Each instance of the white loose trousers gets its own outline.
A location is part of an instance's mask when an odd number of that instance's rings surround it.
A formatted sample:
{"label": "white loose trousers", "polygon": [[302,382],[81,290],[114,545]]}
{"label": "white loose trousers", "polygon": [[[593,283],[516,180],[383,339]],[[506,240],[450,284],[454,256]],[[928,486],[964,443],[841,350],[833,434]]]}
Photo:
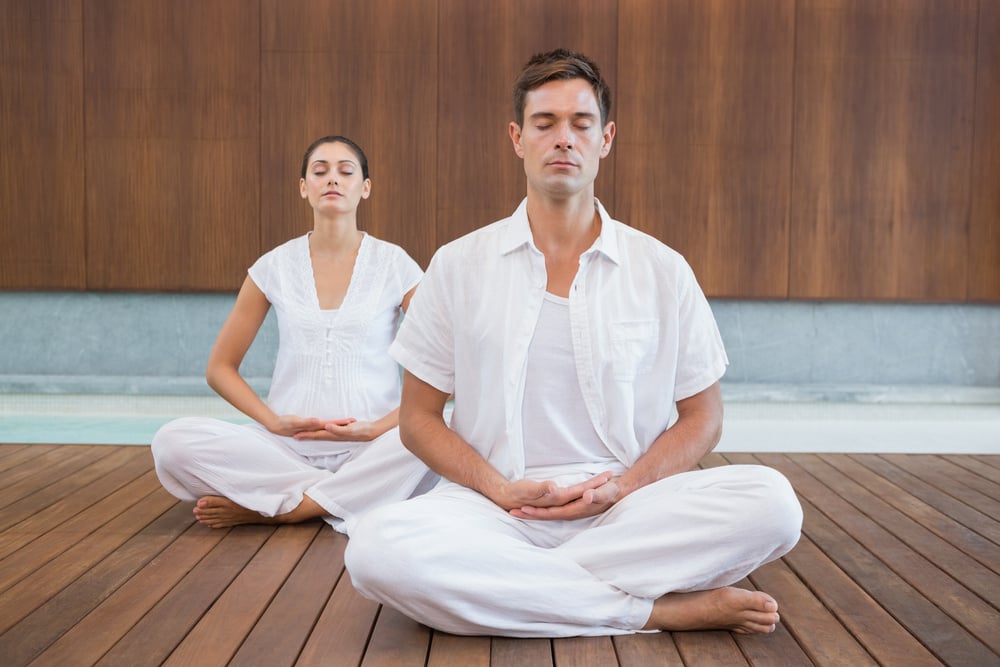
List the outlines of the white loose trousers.
{"label": "white loose trousers", "polygon": [[339,454],[311,457],[300,455],[286,442],[293,439],[273,434],[257,424],[240,425],[209,418],[190,417],[175,420],[162,427],[153,438],[151,446],[157,474],[164,488],[180,500],[193,501],[207,495],[223,496],[242,506],[269,517],[289,512],[299,505],[306,494],[328,512],[327,522],[340,532],[349,533],[360,515],[376,507],[408,498],[415,493],[427,490],[438,478],[400,443],[397,427],[370,442],[361,443]]}
{"label": "white loose trousers", "polygon": [[[784,555],[799,540],[802,510],[788,481],[778,472],[762,466],[725,466],[675,475],[636,491],[599,516],[573,521],[531,521],[514,518],[483,496],[458,484],[444,483],[427,495],[372,511],[355,526],[344,558],[355,587],[365,596],[387,604],[429,626],[452,633],[536,637],[625,634],[639,631],[649,618],[654,600],[668,593],[706,590],[733,584],[763,564]],[[562,486],[578,482],[589,475],[555,478]]]}

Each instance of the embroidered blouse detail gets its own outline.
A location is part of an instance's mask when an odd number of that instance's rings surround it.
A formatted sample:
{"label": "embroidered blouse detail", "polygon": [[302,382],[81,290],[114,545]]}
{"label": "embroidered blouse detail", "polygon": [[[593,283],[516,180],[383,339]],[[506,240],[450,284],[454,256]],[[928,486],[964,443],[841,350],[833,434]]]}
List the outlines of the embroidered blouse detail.
{"label": "embroidered blouse detail", "polygon": [[[419,282],[422,273],[418,265],[399,247],[365,234],[360,245],[349,286],[339,309],[320,310],[307,235],[293,239],[262,256],[249,270],[249,274],[275,309],[279,330],[279,348],[268,399],[271,408],[278,413],[325,419],[354,418],[360,420],[375,420],[399,406],[400,376],[398,366],[387,354],[401,315],[400,305],[405,294]],[[342,450],[342,445],[331,443],[334,448]],[[314,454],[316,443],[310,443]]]}

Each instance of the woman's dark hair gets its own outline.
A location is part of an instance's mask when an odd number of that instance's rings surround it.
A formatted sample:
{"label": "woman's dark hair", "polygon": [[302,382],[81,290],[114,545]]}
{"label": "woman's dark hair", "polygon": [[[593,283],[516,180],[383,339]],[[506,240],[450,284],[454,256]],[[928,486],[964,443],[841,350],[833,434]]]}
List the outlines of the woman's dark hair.
{"label": "woman's dark hair", "polygon": [[353,141],[343,136],[337,135],[332,135],[320,138],[311,143],[305,152],[302,163],[300,177],[305,179],[311,156],[319,146],[330,143],[340,143],[346,145],[354,152],[359,161],[364,180],[369,178],[369,170],[367,158],[362,149]]}
{"label": "woman's dark hair", "polygon": [[513,97],[515,121],[519,126],[523,126],[525,105],[527,93],[553,80],[584,79],[592,86],[600,109],[602,126],[607,123],[611,108],[611,95],[609,87],[603,78],[597,64],[582,54],[564,49],[557,49],[549,52],[536,54],[526,63],[514,86]]}

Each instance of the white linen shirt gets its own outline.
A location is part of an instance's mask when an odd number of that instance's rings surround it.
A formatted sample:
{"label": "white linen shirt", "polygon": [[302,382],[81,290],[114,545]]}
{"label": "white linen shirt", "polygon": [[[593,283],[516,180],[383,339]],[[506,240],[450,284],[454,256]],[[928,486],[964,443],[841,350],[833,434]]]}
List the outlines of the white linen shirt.
{"label": "white linen shirt", "polygon": [[[387,351],[395,334],[401,313],[400,305],[406,293],[420,281],[423,272],[401,247],[364,234],[349,285],[340,308],[324,310],[319,306],[307,234],[288,241],[260,257],[247,272],[275,309],[279,330],[279,347],[267,402],[277,414],[293,414],[325,420],[349,418],[368,421],[380,418],[398,407],[400,399],[400,370]],[[307,455],[334,454],[355,447],[356,443],[328,441],[296,441],[289,438],[289,446]]]}
{"label": "white linen shirt", "polygon": [[[714,317],[689,265],[679,254],[650,236],[611,219],[601,204],[594,200],[602,222],[599,238],[583,255],[569,294],[572,347],[586,411],[599,437],[624,466],[631,467],[669,425],[674,403],[708,388],[723,375],[728,362]],[[521,417],[527,354],[547,286],[544,257],[533,242],[524,200],[511,217],[481,228],[440,248],[435,254],[389,352],[408,371],[444,393],[455,393],[451,427],[510,480],[524,476],[523,428]]]}

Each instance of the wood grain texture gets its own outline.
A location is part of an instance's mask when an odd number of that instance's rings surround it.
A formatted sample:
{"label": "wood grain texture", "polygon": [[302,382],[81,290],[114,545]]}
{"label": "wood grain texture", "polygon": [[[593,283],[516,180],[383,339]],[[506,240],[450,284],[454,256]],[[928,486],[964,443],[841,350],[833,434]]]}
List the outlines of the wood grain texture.
{"label": "wood grain texture", "polygon": [[[742,664],[765,667],[796,665],[999,664],[992,630],[1000,621],[992,584],[961,555],[977,549],[986,561],[996,561],[976,533],[982,500],[1000,497],[997,456],[756,455],[748,453],[711,454],[703,466],[766,462],[785,472],[802,498],[805,510],[804,537],[793,551],[735,585],[767,591],[778,599],[783,621],[772,635],[739,636],[723,632],[657,633],[594,638],[524,639],[483,636],[459,637],[435,631],[362,597],[352,586],[342,558],[347,538],[318,523],[276,529],[262,526],[212,530],[193,522],[190,504],[166,499],[162,488],[142,498],[130,494],[155,487],[148,447],[38,447],[42,454],[27,458],[16,445],[0,445],[0,461],[20,458],[20,463],[0,470],[0,482],[24,465],[35,471],[18,479],[36,481],[33,497],[53,492],[52,480],[36,473],[47,467],[45,456],[90,454],[100,466],[116,460],[129,470],[128,478],[105,476],[103,493],[76,497],[79,519],[0,528],[0,539],[27,529],[42,549],[25,545],[41,565],[0,595],[6,632],[0,631],[0,653],[9,665],[126,664],[282,665],[514,665],[520,666]],[[949,550],[914,528],[922,524],[955,547]],[[960,530],[944,511],[973,521]],[[28,563],[14,554],[0,560],[4,572],[9,562]],[[56,483],[74,484],[73,475]],[[974,512],[964,515],[954,504]]]}
{"label": "wood grain texture", "polygon": [[975,80],[976,0],[905,0],[854,1],[802,0],[798,5],[796,32],[794,169],[789,297],[818,298],[962,301],[966,298],[967,236]]}
{"label": "wood grain texture", "polygon": [[85,19],[86,53],[87,287],[94,289],[222,290],[238,288],[248,265],[258,256],[259,194],[259,15],[256,4],[235,0],[156,2],[152,0],[94,0],[88,3]]}
{"label": "wood grain texture", "polygon": [[379,0],[353,4],[313,1],[290,3],[266,0],[262,3],[261,246],[264,251],[313,228],[311,208],[300,197],[298,184],[303,153],[315,138],[330,135],[345,135],[359,144],[368,156],[373,193],[359,208],[359,226],[380,238],[400,245],[424,266],[437,245],[434,229],[436,194],[440,182],[437,170],[437,19],[433,3],[416,3],[405,0]]}
{"label": "wood grain texture", "polygon": [[761,2],[708,2],[644,0],[621,5],[619,39],[619,95],[616,200],[621,219],[667,243],[690,261],[707,295],[784,298],[787,294],[789,201],[792,124],[792,97],[794,1],[784,0]]}
{"label": "wood grain texture", "polygon": [[359,215],[362,228],[404,247],[424,267],[437,246],[509,214],[524,195],[524,174],[507,137],[512,79],[532,53],[564,45],[594,57],[612,86],[616,145],[602,165],[596,193],[614,216],[657,237],[687,257],[709,297],[1000,303],[1000,0],[509,0],[375,0],[358,4],[337,0],[7,0],[0,10],[0,289],[228,291],[238,288],[250,263],[263,252],[311,228],[311,211],[297,194],[301,152],[317,136],[340,133],[359,141],[370,158],[374,188]]}
{"label": "wood grain texture", "polygon": [[84,185],[85,181],[83,71],[84,48],[81,0],[14,0],[0,5],[0,289],[84,289],[85,283]]}
{"label": "wood grain texture", "polygon": [[1000,302],[1000,0],[979,0],[978,55],[976,69],[975,116],[975,137],[973,151],[971,210],[969,226],[969,263],[967,277],[967,297],[973,301]]}
{"label": "wood grain texture", "polygon": [[[438,245],[510,215],[527,193],[523,167],[513,150],[507,129],[513,119],[512,90],[517,75],[532,54],[562,47],[583,52],[595,61],[612,89],[612,115],[614,119],[617,62],[617,2],[610,0],[557,0],[541,3],[530,0],[491,2],[487,0],[440,0],[440,84],[438,119]],[[609,157],[602,161],[595,188],[598,199],[615,215],[614,187],[616,154],[614,147]]]}

